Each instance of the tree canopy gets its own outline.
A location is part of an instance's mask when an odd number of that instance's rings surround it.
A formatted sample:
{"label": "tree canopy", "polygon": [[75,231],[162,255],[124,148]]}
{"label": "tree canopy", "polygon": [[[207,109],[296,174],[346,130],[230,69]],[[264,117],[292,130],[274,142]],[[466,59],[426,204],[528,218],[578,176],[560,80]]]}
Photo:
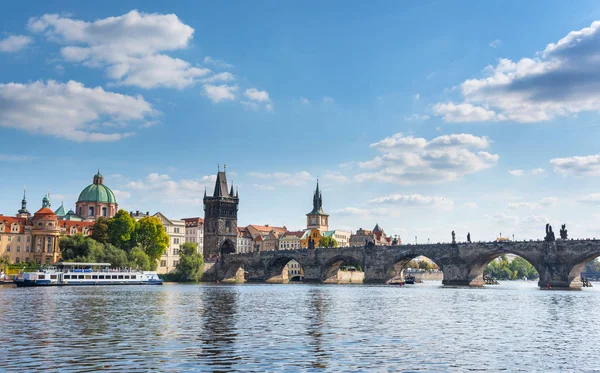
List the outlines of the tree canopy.
{"label": "tree canopy", "polygon": [[143,250],[149,258],[151,264],[153,269],[156,268],[158,259],[164,254],[170,242],[170,238],[166,232],[159,218],[154,216],[150,217],[144,217],[137,222],[133,236],[138,247]]}
{"label": "tree canopy", "polygon": [[101,243],[107,243],[109,240],[109,232],[108,234],[109,226],[109,220],[104,217],[99,217],[92,227],[92,232],[91,237],[95,240]]}
{"label": "tree canopy", "polygon": [[527,261],[521,257],[517,257],[511,261],[504,255],[503,255],[497,259],[490,262],[483,274],[501,280],[512,280],[521,279],[524,277],[530,280],[537,278],[538,274],[537,270]]}
{"label": "tree canopy", "polygon": [[196,243],[187,242],[180,246],[180,257],[179,262],[176,267],[176,273],[178,281],[190,281],[197,282],[202,277],[202,268],[204,263],[203,256],[198,253],[198,248]]}
{"label": "tree canopy", "polygon": [[132,237],[135,231],[136,225],[136,221],[131,217],[127,211],[120,209],[115,216],[108,220],[108,241],[113,245],[123,250],[128,251],[133,247],[132,242]]}
{"label": "tree canopy", "polygon": [[322,237],[319,242],[319,246],[325,248],[334,248],[338,246],[338,244],[336,240],[332,237],[331,236],[327,237]]}

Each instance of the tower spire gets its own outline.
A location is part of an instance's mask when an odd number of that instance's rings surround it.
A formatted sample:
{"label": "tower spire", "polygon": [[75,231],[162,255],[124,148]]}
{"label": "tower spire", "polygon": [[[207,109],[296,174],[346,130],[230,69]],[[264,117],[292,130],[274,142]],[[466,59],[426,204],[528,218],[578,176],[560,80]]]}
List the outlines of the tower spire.
{"label": "tower spire", "polygon": [[28,214],[26,196],[26,186],[24,186],[24,191],[23,198],[21,202],[21,209],[17,212],[20,214]]}

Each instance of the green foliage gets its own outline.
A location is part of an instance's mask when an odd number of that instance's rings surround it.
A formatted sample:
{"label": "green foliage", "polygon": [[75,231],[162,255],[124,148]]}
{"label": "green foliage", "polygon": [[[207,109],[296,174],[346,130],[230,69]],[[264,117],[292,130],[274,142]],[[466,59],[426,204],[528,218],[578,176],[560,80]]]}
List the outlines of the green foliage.
{"label": "green foliage", "polygon": [[148,256],[142,249],[138,247],[134,247],[129,253],[129,266],[132,268],[136,268],[140,270],[150,270],[152,266],[151,265],[150,260]]}
{"label": "green foliage", "polygon": [[600,272],[600,262],[598,259],[600,258],[596,258],[587,263],[585,272]]}
{"label": "green foliage", "polygon": [[127,211],[123,210],[119,210],[115,216],[108,220],[108,242],[117,247],[128,252],[133,246],[132,240],[136,227],[136,221],[131,217]]}
{"label": "green foliage", "polygon": [[91,237],[95,240],[101,243],[107,243],[109,240],[109,235],[108,231],[109,227],[109,220],[104,217],[99,217],[92,227],[92,232]]}
{"label": "green foliage", "polygon": [[511,280],[520,279],[524,277],[531,280],[538,277],[538,273],[534,267],[527,261],[521,257],[517,257],[511,262],[509,262],[506,256],[502,255],[499,259],[491,261],[484,272],[485,275],[501,280]]}
{"label": "green foliage", "polygon": [[331,236],[327,237],[322,237],[319,242],[319,247],[328,248],[334,248],[338,246],[338,244],[336,240],[332,237]]}
{"label": "green foliage", "polygon": [[203,256],[197,252],[197,243],[187,243],[180,245],[180,260],[176,267],[176,277],[178,281],[188,282],[189,281],[195,282],[199,281],[202,275],[202,268],[204,263]]}
{"label": "green foliage", "polygon": [[165,252],[169,244],[170,238],[167,234],[159,218],[157,217],[144,217],[138,221],[135,227],[134,238],[137,244],[147,255],[149,257],[152,269],[156,269],[158,260]]}
{"label": "green foliage", "polygon": [[78,233],[71,236],[63,236],[59,242],[59,246],[61,250],[63,260],[73,260],[76,258],[87,257],[89,253],[90,249],[90,242],[82,233]]}
{"label": "green foliage", "polygon": [[62,259],[65,261],[88,262],[108,262],[114,267],[124,267],[128,265],[128,260],[126,252],[108,243],[101,243],[96,241],[90,237],[86,237],[80,234],[62,238],[59,244],[61,249]]}

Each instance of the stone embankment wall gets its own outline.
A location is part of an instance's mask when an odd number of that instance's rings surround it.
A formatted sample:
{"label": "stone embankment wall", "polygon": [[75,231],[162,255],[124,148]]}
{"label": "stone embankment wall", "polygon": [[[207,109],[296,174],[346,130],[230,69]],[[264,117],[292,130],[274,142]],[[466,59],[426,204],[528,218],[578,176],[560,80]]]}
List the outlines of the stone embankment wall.
{"label": "stone embankment wall", "polygon": [[331,278],[326,280],[325,283],[335,283],[339,284],[344,283],[363,283],[365,275],[364,272],[356,271],[337,271],[337,274]]}
{"label": "stone embankment wall", "polygon": [[443,272],[440,271],[436,272],[408,272],[404,271],[404,276],[411,275],[415,277],[416,281],[442,281],[443,279]]}

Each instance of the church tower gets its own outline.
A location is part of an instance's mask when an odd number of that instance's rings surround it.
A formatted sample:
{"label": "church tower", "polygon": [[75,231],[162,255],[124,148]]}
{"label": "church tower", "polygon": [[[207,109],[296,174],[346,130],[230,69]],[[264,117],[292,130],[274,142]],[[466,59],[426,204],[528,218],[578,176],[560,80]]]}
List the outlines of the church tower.
{"label": "church tower", "polygon": [[323,211],[322,206],[322,195],[319,189],[318,180],[317,184],[313,199],[313,207],[312,211],[307,214],[307,229],[313,229],[315,228],[322,232],[324,231],[328,231],[328,215]]}
{"label": "church tower", "polygon": [[30,215],[31,215],[27,209],[26,193],[26,189],[24,186],[24,191],[23,198],[21,202],[21,209],[18,210],[18,212],[17,217],[26,218],[30,217]]}
{"label": "church tower", "polygon": [[214,259],[221,255],[235,253],[237,242],[237,215],[239,200],[237,191],[234,196],[233,183],[229,192],[227,182],[225,168],[222,173],[219,168],[213,195],[208,197],[205,190],[204,201],[204,235],[203,254],[205,259]]}

